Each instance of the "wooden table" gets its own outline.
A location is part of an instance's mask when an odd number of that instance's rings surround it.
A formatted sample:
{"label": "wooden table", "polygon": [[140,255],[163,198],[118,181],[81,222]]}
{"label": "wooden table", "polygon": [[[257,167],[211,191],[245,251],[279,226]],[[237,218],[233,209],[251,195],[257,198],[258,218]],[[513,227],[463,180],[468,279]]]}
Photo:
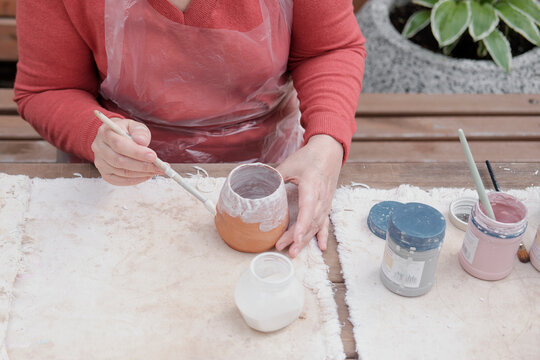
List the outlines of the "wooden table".
{"label": "wooden table", "polygon": [[[458,187],[473,188],[474,186],[466,162],[460,163],[347,163],[342,170],[339,183],[344,186],[353,182],[360,182],[375,188],[387,189],[403,184],[409,184],[427,189],[435,187]],[[338,310],[341,324],[345,324],[342,330],[342,338],[347,358],[354,359],[358,358],[351,325],[348,320],[348,310],[344,300],[345,296],[345,288],[338,256],[336,240],[332,232],[329,238],[328,250],[324,254],[324,258],[330,269],[329,277],[336,287],[335,299],[338,305]],[[69,178],[81,175],[85,177],[99,177],[99,172],[90,164],[32,164],[0,163],[0,172],[13,175],[22,174],[32,177],[51,178],[57,178],[62,177]],[[537,162],[519,163],[491,163],[501,189],[521,189],[531,186],[540,186],[540,157]],[[204,164],[203,167],[214,177],[224,177],[236,164]],[[478,167],[486,188],[491,189],[491,182],[486,168],[483,163],[479,163]],[[176,164],[172,166],[181,174],[194,171],[191,164]]]}

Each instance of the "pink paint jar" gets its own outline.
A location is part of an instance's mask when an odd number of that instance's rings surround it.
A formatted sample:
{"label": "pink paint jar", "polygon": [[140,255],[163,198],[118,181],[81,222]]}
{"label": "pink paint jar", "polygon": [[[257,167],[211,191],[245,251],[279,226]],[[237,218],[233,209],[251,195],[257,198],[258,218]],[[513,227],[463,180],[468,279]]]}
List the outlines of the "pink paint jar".
{"label": "pink paint jar", "polygon": [[459,261],[464,270],[477,278],[485,280],[498,280],[502,279],[511,273],[521,239],[527,227],[527,210],[524,204],[514,197],[508,194],[500,192],[492,192],[487,195],[497,220],[493,220],[487,215],[478,201],[472,209],[462,247],[459,253]]}

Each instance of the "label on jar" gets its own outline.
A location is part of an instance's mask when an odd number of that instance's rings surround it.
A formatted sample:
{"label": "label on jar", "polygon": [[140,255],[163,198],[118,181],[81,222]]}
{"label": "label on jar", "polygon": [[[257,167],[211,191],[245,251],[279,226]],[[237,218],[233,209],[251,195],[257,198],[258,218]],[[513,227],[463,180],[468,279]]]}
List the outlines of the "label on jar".
{"label": "label on jar", "polygon": [[386,245],[385,249],[384,258],[382,264],[382,270],[388,279],[399,285],[410,288],[419,288],[425,263],[425,261],[415,261],[410,257],[406,258],[402,258]]}
{"label": "label on jar", "polygon": [[[537,240],[533,242],[529,253],[530,257],[530,261],[533,266],[538,270],[540,271],[540,247],[539,243],[540,239],[540,236],[537,236]],[[540,235],[540,231],[539,230],[538,235]]]}
{"label": "label on jar", "polygon": [[475,255],[479,240],[472,232],[469,225],[467,229],[464,239],[461,251],[464,258],[472,265],[473,261]]}

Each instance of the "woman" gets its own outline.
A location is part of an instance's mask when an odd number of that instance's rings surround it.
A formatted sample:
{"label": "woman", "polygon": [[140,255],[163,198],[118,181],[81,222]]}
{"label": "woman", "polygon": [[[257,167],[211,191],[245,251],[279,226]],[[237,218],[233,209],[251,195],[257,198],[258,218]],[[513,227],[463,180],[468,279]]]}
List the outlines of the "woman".
{"label": "woman", "polygon": [[[93,162],[105,180],[116,185],[135,185],[161,172],[152,163],[158,156],[167,162],[216,162],[259,161],[280,164],[278,168],[285,180],[299,185],[299,215],[296,223],[275,245],[280,250],[290,245],[289,254],[294,257],[316,235],[321,249],[326,250],[330,207],[342,163],[346,160],[352,136],[355,130],[354,112],[360,92],[365,54],[364,41],[353,14],[351,0],[108,0],[80,1],[50,0],[41,2],[18,0],[17,7],[19,57],[15,96],[21,114],[42,136],[60,149],[77,157]],[[93,116],[94,108],[103,112],[131,134],[135,143],[116,134]]]}

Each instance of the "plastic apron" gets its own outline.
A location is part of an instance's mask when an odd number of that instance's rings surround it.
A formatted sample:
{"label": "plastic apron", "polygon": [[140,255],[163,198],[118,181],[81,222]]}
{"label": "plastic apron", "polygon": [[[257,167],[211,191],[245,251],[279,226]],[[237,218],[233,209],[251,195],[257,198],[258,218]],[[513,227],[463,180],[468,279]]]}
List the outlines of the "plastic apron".
{"label": "plastic apron", "polygon": [[147,0],[105,0],[105,35],[108,63],[107,77],[101,85],[100,92],[108,109],[146,124],[152,132],[151,147],[167,162],[247,162],[256,161],[279,163],[301,146],[303,139],[297,95],[286,72],[289,51],[292,14],[292,0],[260,0],[259,25],[245,32],[235,30],[202,28],[177,23],[161,15]]}

